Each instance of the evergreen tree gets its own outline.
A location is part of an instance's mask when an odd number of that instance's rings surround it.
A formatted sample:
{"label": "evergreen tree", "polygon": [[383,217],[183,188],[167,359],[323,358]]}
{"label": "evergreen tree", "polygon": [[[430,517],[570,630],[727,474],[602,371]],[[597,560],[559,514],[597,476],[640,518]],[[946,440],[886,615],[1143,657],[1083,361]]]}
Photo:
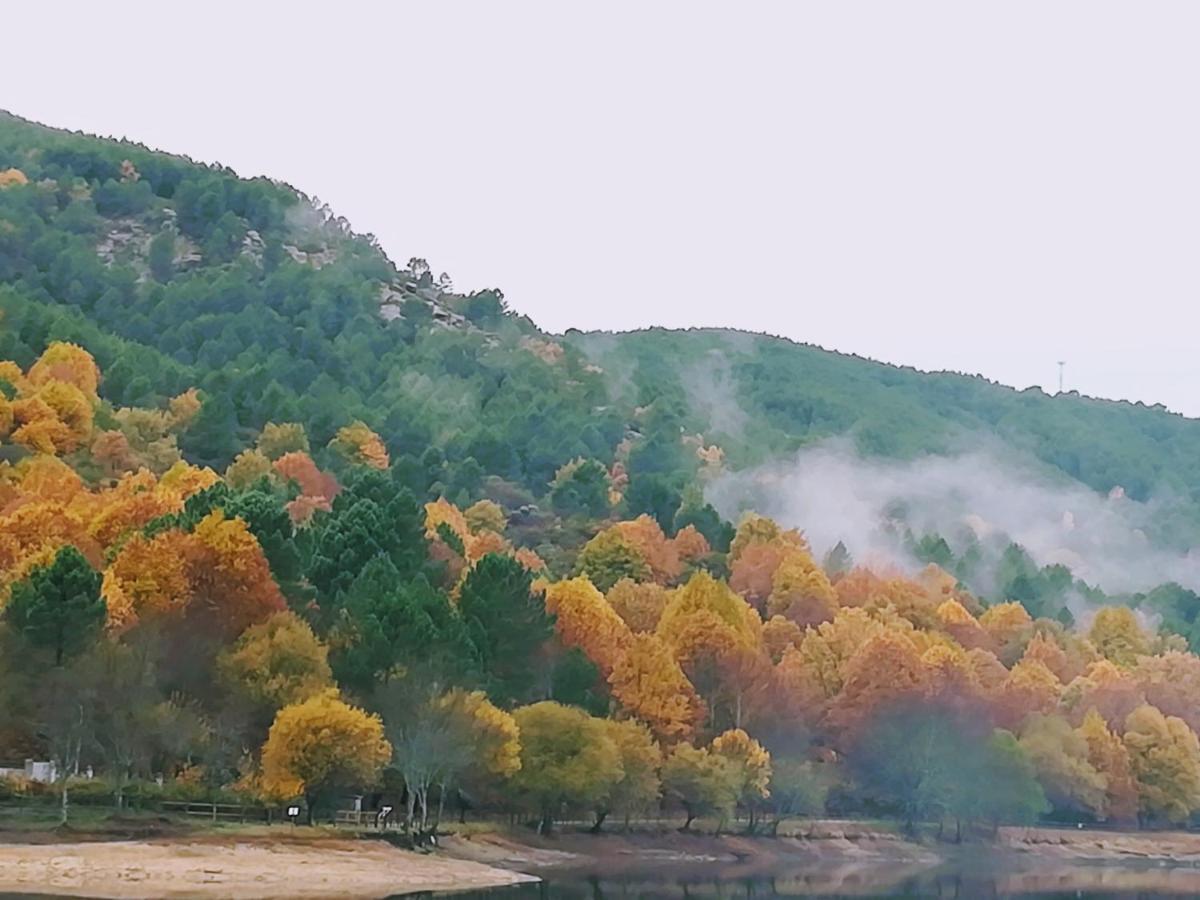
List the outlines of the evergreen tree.
{"label": "evergreen tree", "polygon": [[10,625],[33,645],[50,650],[54,656],[56,666],[61,666],[66,658],[79,652],[98,634],[106,619],[106,605],[100,593],[102,577],[72,545],[60,550],[51,564],[34,568],[27,578],[15,584],[5,614]]}

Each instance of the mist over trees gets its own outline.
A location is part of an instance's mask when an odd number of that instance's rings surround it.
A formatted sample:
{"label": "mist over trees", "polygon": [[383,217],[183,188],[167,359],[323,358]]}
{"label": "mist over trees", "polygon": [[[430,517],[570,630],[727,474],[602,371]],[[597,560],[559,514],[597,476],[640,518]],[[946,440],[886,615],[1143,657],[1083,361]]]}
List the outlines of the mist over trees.
{"label": "mist over trees", "polygon": [[[54,760],[60,810],[101,793],[117,806],[206,797],[277,807],[298,798],[321,821],[353,793],[395,809],[414,832],[480,809],[515,814],[545,832],[569,817],[610,829],[665,810],[681,827],[775,832],[789,818],[827,814],[884,816],[958,841],[1015,821],[1090,821],[1153,827],[1187,823],[1200,807],[1200,597],[1180,582],[1108,593],[1001,528],[989,542],[926,523],[910,505],[884,517],[903,566],[854,550],[821,506],[771,517],[721,502],[732,474],[826,436],[847,433],[864,455],[901,459],[951,449],[957,434],[987,424],[1091,492],[1124,487],[1130,504],[1187,484],[1196,463],[1193,426],[1156,410],[1015,392],[952,375],[926,376],[763,338],[709,333],[549,337],[510,310],[499,290],[458,293],[419,258],[400,269],[329,211],[289,187],[120,143],[51,131],[4,115],[0,128],[0,756]],[[1189,539],[1196,511],[1186,502],[1138,507],[1157,516],[1144,539],[1154,548]],[[735,506],[783,490],[767,479]],[[34,803],[39,789],[21,782],[3,788]]]}

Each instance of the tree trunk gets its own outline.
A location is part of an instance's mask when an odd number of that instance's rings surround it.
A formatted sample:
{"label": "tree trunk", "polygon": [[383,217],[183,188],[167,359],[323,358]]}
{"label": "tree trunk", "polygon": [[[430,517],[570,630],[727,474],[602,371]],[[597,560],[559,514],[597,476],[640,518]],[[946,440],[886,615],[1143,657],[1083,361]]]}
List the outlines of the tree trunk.
{"label": "tree trunk", "polygon": [[65,772],[64,774],[61,787],[60,804],[60,825],[66,825],[68,821],[69,809],[68,787]]}
{"label": "tree trunk", "polygon": [[304,796],[306,805],[306,821],[309,826],[313,826],[315,823],[314,815],[315,811],[315,794],[311,795],[306,793]]}
{"label": "tree trunk", "polygon": [[447,785],[443,782],[440,786],[439,799],[436,816],[433,827],[434,833],[438,830],[444,812],[445,800],[447,789]]}
{"label": "tree trunk", "polygon": [[695,814],[691,808],[685,806],[686,820],[680,831],[685,832],[690,831],[690,826],[695,817]]}
{"label": "tree trunk", "polygon": [[608,813],[607,811],[595,811],[595,822],[589,831],[593,834],[598,834],[601,830]]}

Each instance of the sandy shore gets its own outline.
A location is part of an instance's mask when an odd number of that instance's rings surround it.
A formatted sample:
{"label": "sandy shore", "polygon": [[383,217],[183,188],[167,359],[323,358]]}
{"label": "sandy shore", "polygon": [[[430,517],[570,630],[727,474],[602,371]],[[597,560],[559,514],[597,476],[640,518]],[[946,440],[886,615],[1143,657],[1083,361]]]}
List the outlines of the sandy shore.
{"label": "sandy shore", "polygon": [[1176,831],[1147,831],[1143,832],[1039,827],[1006,827],[999,830],[995,844],[998,849],[1014,851],[1040,859],[1085,862],[1109,862],[1160,864],[1200,867],[1200,833]]}
{"label": "sandy shore", "polygon": [[231,898],[235,900],[277,900],[281,898],[382,898],[402,893],[498,886],[533,880],[528,876],[469,860],[407,852],[376,841],[263,842],[261,841],[180,840],[130,841],[61,844],[0,844],[0,892],[49,894],[95,898]]}

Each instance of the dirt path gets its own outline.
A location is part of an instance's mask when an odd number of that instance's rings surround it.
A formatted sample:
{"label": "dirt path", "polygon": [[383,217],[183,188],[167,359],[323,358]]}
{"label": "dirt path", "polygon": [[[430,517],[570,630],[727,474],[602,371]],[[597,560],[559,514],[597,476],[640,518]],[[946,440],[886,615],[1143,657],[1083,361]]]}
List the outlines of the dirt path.
{"label": "dirt path", "polygon": [[530,880],[527,876],[474,861],[406,852],[380,842],[327,840],[311,843],[186,840],[130,841],[62,844],[0,844],[0,892],[37,893],[95,898],[230,898],[234,900],[276,900],[280,898],[383,898],[400,893],[498,886]]}

